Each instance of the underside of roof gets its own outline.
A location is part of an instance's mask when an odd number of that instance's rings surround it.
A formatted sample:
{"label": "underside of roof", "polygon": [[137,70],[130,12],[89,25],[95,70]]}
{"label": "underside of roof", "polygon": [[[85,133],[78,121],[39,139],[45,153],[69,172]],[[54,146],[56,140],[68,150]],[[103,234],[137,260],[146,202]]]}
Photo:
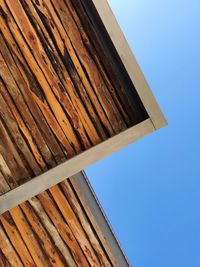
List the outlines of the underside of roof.
{"label": "underside of roof", "polygon": [[92,10],[80,0],[56,1],[43,0],[37,1],[24,1],[0,0],[0,138],[1,178],[0,193],[2,194],[28,181],[32,178],[52,168],[82,152],[139,123],[148,118],[146,111],[108,36],[100,20],[94,21],[88,12]]}
{"label": "underside of roof", "polygon": [[92,191],[87,179],[83,173],[70,178],[14,208],[6,212],[0,216],[0,267],[8,266],[17,267],[40,266],[44,267],[53,266],[57,267],[72,266],[79,266],[83,267],[96,266],[128,266],[126,259],[122,252],[118,243]]}

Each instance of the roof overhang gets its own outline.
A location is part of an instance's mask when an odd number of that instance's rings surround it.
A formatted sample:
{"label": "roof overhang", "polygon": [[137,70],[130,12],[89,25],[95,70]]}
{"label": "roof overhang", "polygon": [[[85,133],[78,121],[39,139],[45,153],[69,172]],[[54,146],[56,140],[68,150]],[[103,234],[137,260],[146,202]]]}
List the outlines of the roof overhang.
{"label": "roof overhang", "polygon": [[[97,260],[100,264],[112,264],[112,266],[129,266],[128,262],[110,225],[85,174],[81,172],[76,175],[66,180],[41,194],[34,197],[0,216],[0,263],[4,262],[1,253],[2,252],[6,260],[11,264],[15,263],[14,266],[20,266],[21,261],[26,266],[39,266],[37,256],[37,252],[43,260],[43,256],[49,253],[48,247],[43,244],[50,244],[52,251],[54,251],[56,266],[60,263],[57,251],[60,251],[60,256],[62,256],[62,267],[66,263],[70,266],[82,266],[88,261],[96,266]],[[37,231],[51,237],[52,242],[48,240],[37,239]],[[27,247],[26,247],[30,239],[33,245]],[[71,241],[67,238],[65,233],[69,234]],[[43,262],[44,266],[48,266],[48,262]],[[60,203],[64,203],[64,210]],[[28,225],[34,227],[29,229]],[[64,211],[67,210],[67,217]],[[35,225],[31,218],[34,218]],[[23,221],[19,220],[23,217]],[[57,202],[57,205],[52,204]]]}
{"label": "roof overhang", "polygon": [[[67,177],[71,176],[106,156],[141,138],[146,135],[155,131],[166,125],[166,121],[138,65],[120,28],[106,0],[88,0],[81,2],[90,18],[92,24],[97,19],[103,23],[101,26],[105,27],[115,49],[132,83],[147,114],[144,120],[118,133],[104,141],[72,157],[61,164],[16,187],[0,196],[0,214],[37,194],[60,182]],[[15,6],[11,4],[12,1],[8,0],[10,9],[15,13]],[[17,14],[14,14],[15,20],[17,20]],[[97,14],[100,16],[97,18]]]}

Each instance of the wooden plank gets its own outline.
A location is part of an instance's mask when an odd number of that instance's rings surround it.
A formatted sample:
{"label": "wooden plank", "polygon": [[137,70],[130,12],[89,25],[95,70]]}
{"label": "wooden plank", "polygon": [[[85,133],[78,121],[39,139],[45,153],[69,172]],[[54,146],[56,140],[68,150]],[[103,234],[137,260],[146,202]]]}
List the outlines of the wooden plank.
{"label": "wooden plank", "polygon": [[24,165],[24,163],[18,152],[16,147],[6,129],[4,125],[0,119],[0,152],[4,158],[5,160],[7,165],[11,171],[12,175],[14,175],[15,179],[14,183],[20,184],[29,179],[29,173],[27,169]]}
{"label": "wooden plank", "polygon": [[5,87],[2,82],[1,80],[0,83],[0,87],[1,93],[4,97],[6,103],[8,103],[10,109],[16,121],[17,125],[19,128],[17,131],[21,131],[24,137],[25,135],[26,139],[28,142],[34,157],[42,170],[45,171],[47,170],[46,166],[41,154],[37,147],[29,130],[23,120],[14,103],[12,99],[8,93],[5,89]]}
{"label": "wooden plank", "polygon": [[59,266],[62,267],[66,266],[66,262],[63,262],[61,255],[58,250],[54,243],[50,237],[49,234],[43,226],[38,217],[28,202],[23,202],[20,206],[26,217],[32,229],[37,237],[38,240],[45,253],[46,254],[51,266],[55,266],[55,267]]}
{"label": "wooden plank", "polygon": [[[0,170],[1,174],[6,181],[7,185],[11,188],[15,188],[17,186],[17,182],[16,181],[13,177],[12,174],[1,153],[0,154]],[[7,189],[8,189],[6,185],[2,183],[2,187],[1,190],[3,191],[7,191]]]}
{"label": "wooden plank", "polygon": [[3,194],[11,190],[10,189],[10,188],[8,184],[1,171],[0,172],[0,194]]}
{"label": "wooden plank", "polygon": [[[65,197],[68,201],[75,215],[80,222],[81,225],[87,235],[88,240],[89,240],[100,262],[100,265],[109,267],[111,264],[108,260],[104,250],[102,246],[97,237],[97,236],[96,232],[94,235],[93,226],[81,207],[79,202],[72,189],[68,181],[64,180],[60,185],[65,195]],[[73,176],[71,179],[74,180]]]}
{"label": "wooden plank", "polygon": [[[38,146],[40,149],[42,154],[47,162],[50,166],[55,166],[51,153],[41,136],[40,132],[36,123],[29,111],[29,109],[24,101],[20,91],[15,81],[12,76],[13,72],[9,72],[9,66],[16,69],[17,67],[15,65],[13,60],[6,49],[5,44],[3,41],[2,37],[0,34],[1,51],[7,60],[9,65],[6,65],[4,58],[0,55],[1,63],[1,69],[0,67],[1,74],[4,79],[5,80],[1,80],[0,88],[1,92],[1,93],[7,101],[8,104],[11,105],[9,94],[12,96],[12,99],[21,114],[22,117],[25,122],[31,131],[33,137],[35,142]],[[20,83],[22,82],[19,83],[21,90],[25,89],[26,91],[27,86],[24,86],[25,85]],[[18,71],[14,71],[15,75],[19,75]],[[37,110],[35,110],[34,114],[37,115]],[[37,116],[38,122],[40,122],[41,121]],[[45,127],[45,123],[43,122],[44,128]],[[34,109],[34,107],[31,102],[32,107],[33,106]],[[11,110],[14,112],[12,108]]]}
{"label": "wooden plank", "polygon": [[73,211],[67,200],[64,195],[60,189],[58,185],[55,186],[49,189],[50,192],[53,198],[57,205],[70,228],[72,232],[79,244],[84,254],[91,266],[99,266],[99,259],[97,258],[92,246],[91,245],[87,238],[86,234],[83,229],[77,218],[73,212]]}
{"label": "wooden plank", "polygon": [[[41,172],[41,170],[34,157],[28,146],[21,133],[18,127],[18,125],[14,117],[8,107],[2,95],[0,95],[0,104],[1,102],[0,109],[0,117],[3,121],[5,125],[9,130],[10,134],[18,149],[22,154],[28,163],[28,164],[34,171],[35,175],[39,175]],[[0,85],[1,87],[1,83]]]}
{"label": "wooden plank", "polygon": [[36,266],[40,267],[49,266],[50,263],[42,248],[39,243],[34,234],[30,226],[26,220],[22,211],[20,208],[21,207],[18,207],[14,208],[9,211],[13,220],[15,223],[22,237],[24,242],[29,250],[30,253],[36,265]]}
{"label": "wooden plank", "polygon": [[10,263],[8,261],[3,253],[1,249],[0,250],[0,266],[5,267],[11,267]]}
{"label": "wooden plank", "polygon": [[67,177],[69,177],[80,171],[87,166],[112,153],[125,146],[154,131],[154,128],[150,119],[149,119],[127,130],[88,150],[71,159],[70,159],[56,167],[20,186],[6,193],[0,197],[0,214],[19,204],[62,181]]}
{"label": "wooden plank", "polygon": [[9,240],[7,236],[1,225],[0,226],[0,248],[3,253],[11,265],[12,266],[19,267],[23,267],[23,265],[15,250]]}
{"label": "wooden plank", "polygon": [[[22,117],[24,122],[31,131],[32,137],[35,143],[38,147],[42,155],[49,166],[55,166],[55,162],[53,156],[58,163],[64,161],[62,151],[59,146],[54,137],[47,123],[43,117],[42,113],[32,97],[32,93],[31,88],[36,91],[37,85],[34,79],[29,70],[25,67],[25,63],[21,57],[22,62],[20,63],[19,59],[15,55],[13,51],[12,56],[8,48],[3,37],[0,33],[0,50],[5,61],[6,58],[7,67],[10,72],[15,80],[19,90],[18,90],[16,95],[18,96],[22,95],[25,101],[26,102],[20,101],[20,104],[16,99],[14,94],[15,90],[10,90],[9,92],[12,98],[8,99],[9,95],[5,90],[1,90],[1,94],[5,97],[4,98],[10,106],[10,108],[15,116],[15,113],[11,104],[12,101],[16,106]],[[13,41],[12,39],[9,41]]]}
{"label": "wooden plank", "polygon": [[64,220],[62,216],[56,207],[55,204],[48,194],[47,192],[44,192],[40,194],[39,193],[38,197],[44,208],[44,209],[56,227],[58,231],[65,243],[69,248],[77,265],[82,266],[88,267],[91,265],[89,265],[85,256],[80,248],[80,247],[71,230]]}
{"label": "wooden plank", "polygon": [[75,267],[77,266],[72,256],[71,255],[69,248],[66,245],[59,234],[56,228],[48,216],[39,200],[35,197],[31,199],[30,198],[29,202],[37,214],[43,224],[50,235],[56,246],[62,254],[65,259],[67,263],[70,267]]}
{"label": "wooden plank", "polygon": [[[0,15],[1,22],[0,27],[4,35],[7,36],[9,33],[11,31],[15,39],[18,43],[22,44],[20,47],[24,57],[26,58],[30,67],[33,71],[38,80],[42,87],[46,98],[47,98],[48,103],[53,111],[56,118],[63,129],[69,139],[69,141],[73,146],[77,152],[81,152],[81,148],[76,135],[67,117],[62,108],[60,103],[58,103],[50,85],[48,78],[49,78],[54,87],[55,83],[51,71],[52,67],[50,70],[46,67],[44,62],[37,62],[32,53],[32,51],[24,40],[24,39],[10,13],[7,7],[4,3],[1,3],[2,10],[5,14],[9,14],[9,19],[5,22]],[[31,31],[32,35],[29,36],[25,27],[24,32],[28,35],[29,41],[30,41],[31,36],[33,37],[35,45],[34,49],[36,50],[40,49],[38,36],[36,35],[34,31]],[[16,45],[13,45],[13,41],[8,44],[12,45],[16,53]],[[44,67],[46,74],[42,72],[40,67]],[[27,22],[27,27],[32,26],[26,21],[25,17],[25,22]],[[16,6],[14,6],[14,11],[16,11]],[[58,85],[55,86],[59,91]],[[24,13],[22,13],[23,17],[24,19]],[[47,73],[49,75],[46,77]],[[77,122],[75,120],[73,123]],[[47,102],[44,103],[47,105]],[[14,3],[14,2],[10,3],[10,4]],[[68,149],[70,150],[70,146]]]}
{"label": "wooden plank", "polygon": [[36,266],[31,256],[18,231],[16,226],[9,213],[10,212],[7,212],[0,216],[0,220],[11,242],[13,246],[17,252],[24,266],[31,267],[36,267]]}

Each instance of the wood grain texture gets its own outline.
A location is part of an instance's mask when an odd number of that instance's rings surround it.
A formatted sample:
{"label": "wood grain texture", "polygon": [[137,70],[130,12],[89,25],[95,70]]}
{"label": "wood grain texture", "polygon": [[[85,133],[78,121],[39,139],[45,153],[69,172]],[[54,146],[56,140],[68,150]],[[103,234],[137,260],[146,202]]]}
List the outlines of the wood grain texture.
{"label": "wood grain texture", "polygon": [[98,266],[106,267],[119,266],[105,239],[102,240],[103,233],[98,227],[98,223],[93,217],[92,221],[88,215],[89,207],[73,177],[48,190],[12,209],[6,212],[0,216],[0,264],[2,261],[2,266],[22,266],[39,267],[66,266],[73,267],[77,266],[84,267],[91,266],[100,267]]}
{"label": "wood grain texture", "polygon": [[104,41],[105,30],[102,25],[94,21],[87,5],[80,0],[29,0],[0,0],[0,156],[5,163],[0,173],[0,194],[3,194],[82,152],[133,126],[146,119],[147,116],[133,86],[124,78],[117,55],[111,51],[111,40]]}

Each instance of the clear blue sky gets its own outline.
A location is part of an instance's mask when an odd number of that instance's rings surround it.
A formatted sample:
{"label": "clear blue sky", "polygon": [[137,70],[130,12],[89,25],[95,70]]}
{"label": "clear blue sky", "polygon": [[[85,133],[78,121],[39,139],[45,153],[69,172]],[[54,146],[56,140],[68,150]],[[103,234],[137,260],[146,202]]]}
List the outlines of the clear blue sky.
{"label": "clear blue sky", "polygon": [[135,55],[168,121],[169,126],[135,143],[89,168],[86,171],[109,219],[132,265],[136,267],[200,267],[200,124],[199,120],[200,110],[200,0],[183,1],[177,0],[111,0],[109,1]]}

